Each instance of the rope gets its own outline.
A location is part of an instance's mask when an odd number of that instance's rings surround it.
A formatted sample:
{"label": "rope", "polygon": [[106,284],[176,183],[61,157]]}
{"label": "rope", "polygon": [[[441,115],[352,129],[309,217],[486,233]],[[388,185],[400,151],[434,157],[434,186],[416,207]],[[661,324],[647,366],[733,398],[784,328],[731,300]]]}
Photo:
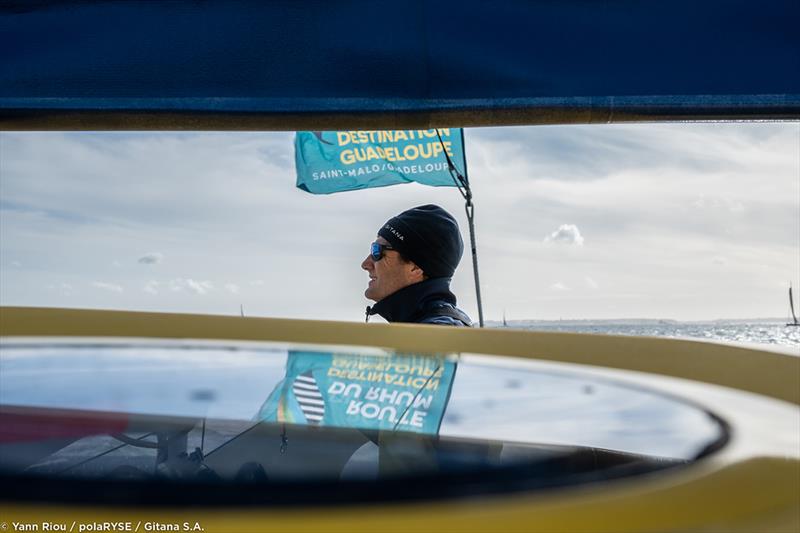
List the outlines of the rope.
{"label": "rope", "polygon": [[438,138],[447,162],[449,171],[459,192],[465,200],[465,210],[469,226],[471,250],[473,262],[473,267],[476,295],[479,317],[479,324],[482,329],[484,325],[477,257],[477,250],[474,227],[474,205],[472,201],[472,194],[468,179],[457,168],[453,162],[445,147],[439,130],[435,129]]}

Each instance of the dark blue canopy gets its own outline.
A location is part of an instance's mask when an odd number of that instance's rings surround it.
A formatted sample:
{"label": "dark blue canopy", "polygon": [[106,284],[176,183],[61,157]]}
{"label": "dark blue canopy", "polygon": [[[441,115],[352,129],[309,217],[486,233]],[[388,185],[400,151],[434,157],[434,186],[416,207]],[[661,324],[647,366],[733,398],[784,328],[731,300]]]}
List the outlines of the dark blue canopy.
{"label": "dark blue canopy", "polygon": [[631,0],[512,1],[489,3],[476,0],[402,1],[367,0],[246,2],[225,0],[146,2],[144,1],[25,1],[0,3],[0,129],[310,129],[379,128],[686,119],[800,118],[800,3],[796,0],[678,0],[659,2]]}

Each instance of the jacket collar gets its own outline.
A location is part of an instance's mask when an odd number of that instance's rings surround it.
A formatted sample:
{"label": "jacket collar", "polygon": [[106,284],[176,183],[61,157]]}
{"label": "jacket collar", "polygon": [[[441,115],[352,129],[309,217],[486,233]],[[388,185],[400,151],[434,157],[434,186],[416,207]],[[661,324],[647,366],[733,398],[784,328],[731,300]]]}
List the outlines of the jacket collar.
{"label": "jacket collar", "polygon": [[432,301],[444,301],[456,306],[456,298],[449,288],[450,278],[432,278],[403,288],[388,296],[369,308],[368,315],[378,314],[389,322],[413,322],[424,310],[426,304]]}

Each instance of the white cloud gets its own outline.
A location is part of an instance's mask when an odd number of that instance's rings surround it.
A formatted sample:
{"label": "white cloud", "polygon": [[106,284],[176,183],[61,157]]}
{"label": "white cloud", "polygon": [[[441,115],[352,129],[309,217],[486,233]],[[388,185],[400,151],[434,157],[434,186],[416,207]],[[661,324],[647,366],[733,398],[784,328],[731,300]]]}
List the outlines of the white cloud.
{"label": "white cloud", "polygon": [[250,282],[250,285],[255,286],[262,286],[265,284],[264,280],[258,279],[259,280],[254,280]]}
{"label": "white cloud", "polygon": [[580,232],[579,228],[573,224],[562,224],[559,228],[544,239],[545,243],[555,242],[553,243],[572,245],[582,246],[584,242],[584,239]]}
{"label": "white cloud", "polygon": [[713,258],[712,262],[716,265],[723,265],[727,264],[727,260],[723,257],[719,256]]}
{"label": "white cloud", "polygon": [[237,294],[241,291],[238,285],[232,283],[228,283],[224,285],[224,288],[233,294]]}
{"label": "white cloud", "polygon": [[158,294],[158,289],[160,285],[160,283],[156,281],[152,280],[151,280],[146,283],[145,284],[143,288],[144,291],[150,294]]}
{"label": "white cloud", "polygon": [[737,199],[729,197],[723,198],[723,202],[726,208],[732,213],[736,213],[745,212],[746,208],[743,202]]}
{"label": "white cloud", "polygon": [[203,295],[208,293],[208,291],[213,290],[214,286],[210,281],[198,281],[191,279],[178,278],[171,280],[168,284],[171,291],[178,292],[188,290],[199,295]]}
{"label": "white cloud", "polygon": [[156,264],[160,263],[163,259],[163,254],[156,252],[152,252],[146,254],[138,259],[138,262],[142,264]]}
{"label": "white cloud", "polygon": [[117,284],[99,281],[94,281],[91,285],[96,288],[103,290],[114,292],[123,293],[123,287]]}
{"label": "white cloud", "polygon": [[12,267],[19,268],[21,268],[22,264],[18,261],[13,261],[10,263]]}
{"label": "white cloud", "polygon": [[49,290],[58,291],[63,295],[67,296],[73,294],[74,290],[73,285],[66,283],[62,283],[58,284],[49,284],[44,287]]}
{"label": "white cloud", "polygon": [[730,195],[717,196],[707,197],[703,194],[702,194],[692,202],[693,206],[699,209],[711,209],[719,211],[732,213],[736,214],[745,212],[746,208],[743,199],[737,198]]}
{"label": "white cloud", "polygon": [[588,276],[585,277],[585,282],[587,286],[591,289],[598,289],[599,287],[598,283],[595,280]]}
{"label": "white cloud", "polygon": [[567,291],[571,289],[565,285],[561,282],[557,282],[549,287],[551,290],[560,291]]}
{"label": "white cloud", "polygon": [[213,289],[213,284],[209,281],[196,281],[191,279],[187,279],[186,284],[189,289],[198,294],[206,294],[208,291]]}

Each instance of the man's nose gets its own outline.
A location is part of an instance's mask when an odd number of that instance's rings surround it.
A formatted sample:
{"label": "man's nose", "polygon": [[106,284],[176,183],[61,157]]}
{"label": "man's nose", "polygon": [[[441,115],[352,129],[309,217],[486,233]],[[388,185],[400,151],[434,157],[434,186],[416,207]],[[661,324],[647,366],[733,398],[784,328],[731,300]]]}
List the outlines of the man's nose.
{"label": "man's nose", "polygon": [[361,264],[361,268],[368,271],[372,270],[374,267],[374,262],[371,257],[372,256],[368,255]]}

